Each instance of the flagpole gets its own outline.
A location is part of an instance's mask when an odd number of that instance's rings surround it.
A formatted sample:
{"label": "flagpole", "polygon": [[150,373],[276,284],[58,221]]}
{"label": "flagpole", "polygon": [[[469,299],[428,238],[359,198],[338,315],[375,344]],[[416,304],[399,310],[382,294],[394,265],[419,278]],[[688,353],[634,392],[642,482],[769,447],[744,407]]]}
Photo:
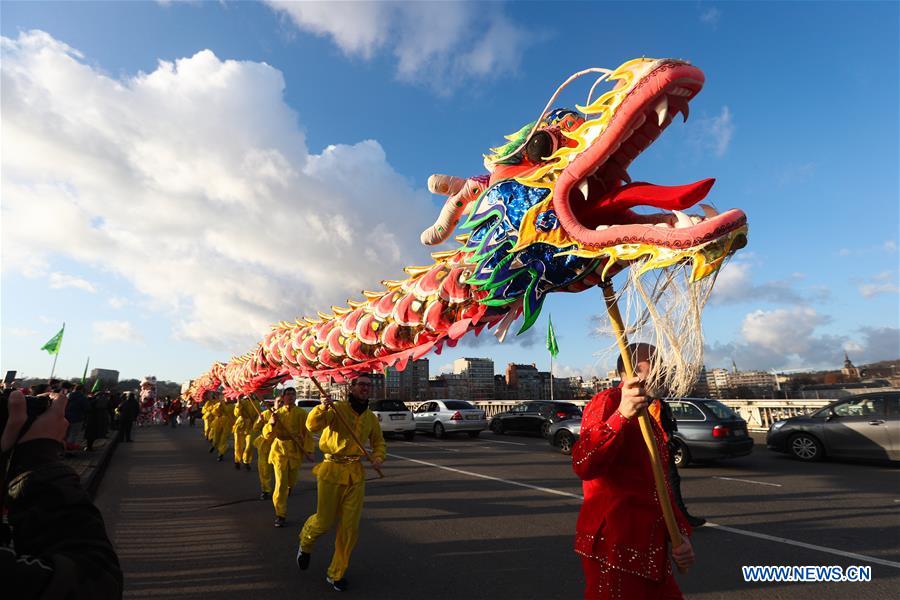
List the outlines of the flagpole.
{"label": "flagpole", "polygon": [[[55,372],[55,368],[57,363],[58,355],[61,349],[61,338],[54,354],[54,359],[53,364],[51,369],[51,373],[48,381],[53,379]],[[64,321],[60,332],[64,331],[65,325]]]}
{"label": "flagpole", "polygon": [[551,352],[550,359],[550,400],[552,401],[554,400],[553,379],[553,356]]}
{"label": "flagpole", "polygon": [[54,359],[49,379],[52,380],[54,376],[56,363],[57,363],[58,356],[58,352],[54,354]]}

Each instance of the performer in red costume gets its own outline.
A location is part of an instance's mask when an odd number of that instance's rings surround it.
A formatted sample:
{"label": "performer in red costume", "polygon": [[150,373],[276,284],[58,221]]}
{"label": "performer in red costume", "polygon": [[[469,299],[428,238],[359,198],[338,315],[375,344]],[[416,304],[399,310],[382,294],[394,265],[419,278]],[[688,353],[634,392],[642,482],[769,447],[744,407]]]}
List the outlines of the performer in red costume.
{"label": "performer in red costume", "polygon": [[[624,380],[622,387],[606,390],[594,396],[584,411],[580,437],[572,451],[573,469],[583,481],[584,499],[576,527],[575,551],[581,556],[586,582],[585,599],[668,600],[682,599],[682,594],[673,576],[668,554],[670,542],[655,489],[649,456],[636,418],[639,411],[647,407],[651,398],[660,395],[644,389],[643,383],[650,371],[654,348],[647,344],[629,345],[637,377]],[[684,537],[680,547],[672,549],[671,555],[678,567],[685,569],[694,563],[693,549],[688,539],[691,529],[681,511],[674,505],[678,527]],[[668,464],[668,451],[657,419],[650,419],[657,447],[663,464]],[[674,504],[671,487],[667,480],[668,493]]]}

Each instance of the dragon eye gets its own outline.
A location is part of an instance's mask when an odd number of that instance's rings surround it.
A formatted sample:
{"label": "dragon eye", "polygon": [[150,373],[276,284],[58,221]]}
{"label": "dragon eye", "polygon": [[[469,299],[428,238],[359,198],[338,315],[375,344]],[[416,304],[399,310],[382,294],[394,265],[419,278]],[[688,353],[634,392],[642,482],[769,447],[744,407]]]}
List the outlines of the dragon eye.
{"label": "dragon eye", "polygon": [[537,131],[528,142],[525,149],[525,153],[530,162],[535,163],[541,162],[551,155],[556,149],[556,143],[554,137],[546,131]]}

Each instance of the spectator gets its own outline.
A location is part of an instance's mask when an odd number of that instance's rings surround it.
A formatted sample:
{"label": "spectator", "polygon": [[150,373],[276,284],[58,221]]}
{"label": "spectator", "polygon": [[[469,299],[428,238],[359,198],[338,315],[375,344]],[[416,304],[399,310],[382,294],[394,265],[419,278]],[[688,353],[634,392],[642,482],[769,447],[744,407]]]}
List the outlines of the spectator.
{"label": "spectator", "polygon": [[119,441],[132,442],[131,436],[133,424],[138,415],[140,408],[137,398],[133,392],[127,392],[118,408],[119,422]]}
{"label": "spectator", "polygon": [[[66,434],[66,438],[65,449],[68,451],[80,449],[80,445],[77,441],[78,435],[84,425],[84,421],[86,414],[90,408],[90,404],[83,391],[83,385],[79,384],[74,387],[74,391],[68,395],[68,402],[65,416],[69,424]],[[63,385],[69,383],[65,381]]]}
{"label": "spectator", "polygon": [[101,398],[103,397],[103,393],[93,394],[88,396],[88,409],[85,415],[84,433],[85,439],[84,451],[92,451],[95,440],[99,437],[99,433],[101,429],[101,422],[107,409],[100,407]]}
{"label": "spectator", "polygon": [[65,416],[67,397],[65,393],[53,394],[51,406],[26,429],[26,397],[18,390],[8,396],[8,417],[0,439],[0,470],[4,475],[0,492],[0,508],[7,511],[7,525],[3,525],[0,546],[0,571],[4,597],[26,600],[34,598],[54,598],[103,600],[121,598],[123,582],[119,561],[106,532],[102,516],[82,487],[76,473],[58,459],[67,427]]}

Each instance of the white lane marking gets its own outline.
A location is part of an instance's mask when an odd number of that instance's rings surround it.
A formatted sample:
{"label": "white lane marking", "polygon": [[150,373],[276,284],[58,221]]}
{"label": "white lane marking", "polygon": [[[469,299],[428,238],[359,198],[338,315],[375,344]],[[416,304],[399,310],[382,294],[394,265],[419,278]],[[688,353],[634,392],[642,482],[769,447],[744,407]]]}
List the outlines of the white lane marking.
{"label": "white lane marking", "polygon": [[[900,569],[900,563],[826,547],[775,536],[739,529],[707,521],[706,526],[736,534],[785,544],[867,562]],[[562,496],[579,500],[583,500],[583,496],[562,491],[528,484],[468,471],[388,453],[388,456],[411,462],[477,478],[500,482],[515,486],[531,489],[554,495]]]}
{"label": "white lane marking", "polygon": [[742,482],[762,485],[766,486],[779,487],[783,487],[782,484],[771,483],[745,479],[725,477],[713,476],[712,479],[718,479],[722,480]]}
{"label": "white lane marking", "polygon": [[765,534],[738,529],[707,521],[706,526],[738,534],[765,540],[772,541],[840,556],[856,560],[868,562],[900,569],[900,563],[863,555],[798,541],[780,537],[772,536]]}
{"label": "white lane marking", "polygon": [[527,446],[528,444],[523,443],[506,441],[486,439],[484,439],[481,441],[492,443],[505,444],[521,446]]}
{"label": "white lane marking", "polygon": [[529,484],[500,478],[478,473],[454,468],[429,462],[398,455],[388,452],[388,456],[399,459],[456,473],[472,477],[494,481],[543,492],[549,494],[567,497],[579,500],[583,500],[583,496],[549,488]]}
{"label": "white lane marking", "polygon": [[458,453],[462,451],[458,449],[453,449],[439,446],[435,444],[429,443],[423,443],[408,441],[404,441],[405,444],[407,444],[424,447],[438,449],[452,452],[456,452]]}

